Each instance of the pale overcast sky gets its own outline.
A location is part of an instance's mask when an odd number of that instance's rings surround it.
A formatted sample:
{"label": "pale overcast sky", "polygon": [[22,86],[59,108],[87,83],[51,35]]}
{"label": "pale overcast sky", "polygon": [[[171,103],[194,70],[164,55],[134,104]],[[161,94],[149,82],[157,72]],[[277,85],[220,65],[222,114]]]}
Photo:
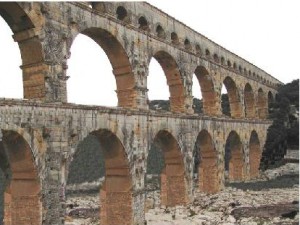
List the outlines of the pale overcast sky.
{"label": "pale overcast sky", "polygon": [[[157,7],[217,43],[254,64],[281,81],[286,83],[299,78],[300,70],[300,0],[294,0],[187,0],[183,1],[151,0],[149,3]],[[68,81],[68,97],[70,102],[111,106],[117,106],[115,79],[112,74],[110,64],[104,52],[88,38],[83,36],[75,39],[71,49],[71,57],[68,62],[69,68],[67,72],[70,77]],[[22,98],[23,94],[22,85],[22,75],[19,68],[21,61],[18,46],[12,39],[12,34],[5,22],[0,17],[0,60],[1,64],[0,71],[0,97]],[[159,65],[155,60],[151,60],[148,84],[150,99],[168,99],[169,95],[164,75]],[[195,84],[192,91],[195,97],[201,98],[199,85]],[[86,86],[85,90],[79,89]],[[90,59],[97,59],[96,62]]]}

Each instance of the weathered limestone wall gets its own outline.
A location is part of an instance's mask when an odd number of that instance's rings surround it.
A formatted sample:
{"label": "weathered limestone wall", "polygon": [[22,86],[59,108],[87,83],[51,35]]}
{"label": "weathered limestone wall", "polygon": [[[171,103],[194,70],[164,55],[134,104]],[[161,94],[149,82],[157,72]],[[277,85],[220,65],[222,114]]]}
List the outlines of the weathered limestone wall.
{"label": "weathered limestone wall", "polygon": [[[130,172],[132,178],[133,212],[133,224],[141,224],[144,217],[144,193],[144,181],[147,156],[152,142],[159,131],[167,131],[175,138],[180,150],[185,169],[184,174],[186,182],[186,196],[180,196],[188,201],[192,200],[193,187],[192,183],[193,169],[193,153],[198,134],[205,129],[212,137],[214,147],[217,151],[218,177],[219,186],[224,187],[224,154],[225,143],[230,131],[234,130],[240,137],[242,144],[245,179],[249,174],[249,144],[251,131],[255,130],[260,138],[261,148],[265,138],[267,128],[271,123],[266,121],[222,119],[166,113],[164,114],[151,111],[131,110],[97,107],[85,107],[68,104],[41,104],[36,102],[22,101],[6,101],[0,101],[0,129],[5,130],[12,130],[21,134],[30,145],[41,182],[42,191],[41,200],[44,208],[42,213],[45,220],[44,224],[61,224],[64,216],[63,204],[64,200],[64,190],[66,182],[66,177],[62,162],[70,163],[77,145],[82,140],[91,132],[99,130],[110,130],[121,142],[128,159]],[[177,182],[171,185],[173,189]]]}

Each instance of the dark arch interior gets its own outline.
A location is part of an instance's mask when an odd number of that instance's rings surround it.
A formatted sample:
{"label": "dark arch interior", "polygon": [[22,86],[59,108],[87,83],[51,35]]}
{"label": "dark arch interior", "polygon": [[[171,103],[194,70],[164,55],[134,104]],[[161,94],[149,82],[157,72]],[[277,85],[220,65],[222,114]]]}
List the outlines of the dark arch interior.
{"label": "dark arch interior", "polygon": [[239,181],[243,180],[244,176],[244,161],[243,157],[242,144],[239,136],[235,131],[231,131],[227,138],[225,148],[225,170],[228,175],[229,176],[225,178],[229,180],[230,181]]}
{"label": "dark arch interior", "polygon": [[[2,190],[0,196],[0,218],[4,215],[4,222],[8,224],[28,224],[32,223],[37,224],[41,224],[41,205],[39,193],[40,193],[40,185],[34,161],[30,147],[23,137],[16,132],[3,130],[3,136],[0,142],[0,161],[1,179],[0,189]],[[20,217],[21,214],[26,215],[26,217]]]}
{"label": "dark arch interior", "polygon": [[123,6],[119,6],[116,11],[117,15],[117,18],[120,20],[124,20],[127,16],[127,11]]}
{"label": "dark arch interior", "polygon": [[158,25],[156,29],[157,36],[160,38],[163,38],[163,40],[166,36],[164,29],[163,30],[162,26]]}
{"label": "dark arch interior", "polygon": [[195,48],[196,52],[196,54],[200,56],[202,54],[200,45],[198,43]]}
{"label": "dark arch interior", "polygon": [[171,39],[172,43],[178,45],[179,44],[179,40],[178,35],[174,32],[172,32],[171,35]]}
{"label": "dark arch interior", "polygon": [[274,98],[274,97],[271,91],[269,91],[268,94],[268,113],[269,117],[272,115],[275,101]]}
{"label": "dark arch interior", "polygon": [[244,92],[244,96],[245,112],[245,117],[250,118],[254,118],[255,116],[255,104],[254,93],[251,86],[247,83],[245,86]]}
{"label": "dark arch interior", "polygon": [[145,31],[148,31],[149,29],[149,27],[147,19],[145,17],[141,16],[138,21],[139,23],[139,28]]}
{"label": "dark arch interior", "polygon": [[267,102],[266,102],[267,100],[265,94],[261,88],[258,91],[257,103],[257,107],[258,117],[261,119],[265,119],[267,116]]}
{"label": "dark arch interior", "polygon": [[256,131],[252,131],[251,133],[249,145],[249,154],[250,172],[250,178],[254,178],[258,176],[259,174],[259,169],[261,157],[262,152],[261,152],[259,139]]}
{"label": "dark arch interior", "polygon": [[[152,190],[153,187],[156,188],[160,187],[160,205],[171,206],[186,204],[186,196],[185,177],[183,159],[181,153],[180,148],[175,138],[168,131],[162,130],[157,133],[154,139],[154,141],[149,152],[147,160],[147,173],[152,175],[146,177],[148,192]],[[159,184],[154,185],[155,182]],[[146,194],[149,196],[149,193]]]}
{"label": "dark arch interior", "polygon": [[185,47],[186,50],[191,50],[192,47],[190,41],[187,39],[186,38],[184,43]]}
{"label": "dark arch interior", "polygon": [[213,141],[210,134],[206,130],[202,130],[199,134],[196,141],[194,149],[194,174],[198,174],[198,179],[195,179],[197,187],[199,183],[199,190],[208,193],[216,193],[219,189],[218,169],[217,164],[217,153],[214,147]]}
{"label": "dark arch interior", "polygon": [[214,61],[218,63],[219,63],[219,56],[217,54],[214,54],[213,58],[214,56]]}
{"label": "dark arch interior", "polygon": [[207,48],[205,51],[205,53],[206,57],[210,57],[210,52]]}
{"label": "dark arch interior", "polygon": [[72,211],[71,207],[74,207],[72,197],[76,196],[78,191],[82,191],[82,184],[85,182],[90,182],[90,189],[86,192],[93,197],[100,200],[101,209],[100,212],[100,218],[101,224],[132,224],[132,182],[127,155],[123,146],[117,136],[110,131],[105,129],[101,129],[93,132],[84,139],[79,145],[72,161],[69,167],[68,183],[67,190],[68,198],[69,214],[72,215]]}

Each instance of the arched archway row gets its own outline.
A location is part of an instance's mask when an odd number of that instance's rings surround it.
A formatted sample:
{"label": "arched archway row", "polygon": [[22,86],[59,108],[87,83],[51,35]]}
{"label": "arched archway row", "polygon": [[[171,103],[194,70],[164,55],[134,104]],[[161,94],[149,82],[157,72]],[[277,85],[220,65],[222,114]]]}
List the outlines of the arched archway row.
{"label": "arched archway row", "polygon": [[[238,122],[219,123],[208,120],[195,121],[191,127],[187,127],[183,125],[182,129],[176,129],[177,125],[167,123],[162,120],[153,121],[153,127],[148,131],[150,136],[148,140],[149,144],[148,152],[157,133],[161,130],[167,130],[174,136],[180,147],[182,157],[185,169],[185,173],[187,189],[187,199],[189,200],[193,199],[193,193],[198,190],[205,192],[216,192],[224,188],[225,184],[225,154],[226,142],[231,131],[234,131],[238,136],[240,143],[240,157],[238,158],[242,171],[240,176],[231,180],[247,180],[253,178],[250,173],[251,156],[251,151],[257,149],[256,154],[259,158],[261,154],[266,134],[265,134],[268,124],[257,124],[249,122],[244,124],[242,128]],[[200,174],[198,170],[195,169],[195,162],[196,158],[195,153],[196,149],[200,150],[201,154],[201,141],[203,142],[202,149],[205,149],[204,155],[204,159],[207,162],[211,160],[211,163],[216,163],[216,175],[214,181],[216,185],[213,188],[206,185],[207,181],[211,182],[213,178],[204,177],[205,165],[201,168],[202,174],[200,179],[195,186],[195,174]],[[259,140],[254,142],[250,140],[252,131],[255,131]],[[201,133],[206,133],[201,140]],[[256,167],[256,173],[258,173],[258,167]],[[255,144],[259,141],[259,145]],[[213,151],[213,155],[209,153]],[[208,146],[207,143],[211,143]]]}
{"label": "arched archway row", "polygon": [[[208,133],[211,138],[211,144],[210,148],[215,150],[216,152],[217,169],[218,173],[216,191],[224,188],[226,176],[225,175],[226,148],[227,140],[231,132],[235,132],[238,137],[239,141],[239,150],[240,152],[237,158],[239,162],[241,171],[238,171],[239,174],[238,177],[233,176],[228,180],[246,180],[254,178],[258,175],[259,163],[266,137],[266,130],[269,125],[262,125],[262,126],[251,123],[246,123],[242,128],[237,124],[233,123],[229,123],[221,124],[203,121],[199,124],[198,129],[193,130],[191,137],[192,141],[192,145],[197,146],[200,134],[204,131]],[[187,152],[188,157],[190,154],[193,156],[195,155],[190,153],[191,150]],[[203,145],[202,148],[206,150],[207,146]],[[257,134],[253,140],[253,133]],[[198,146],[201,153],[201,146],[202,145]],[[195,162],[195,157],[193,157],[193,163]],[[202,191],[206,191],[204,188]],[[201,186],[201,180],[200,183]]]}
{"label": "arched archway row", "polygon": [[[93,19],[82,20],[82,16],[88,12],[78,6],[69,19],[61,15],[53,15],[56,5],[47,3],[39,4],[22,3],[22,9],[16,3],[2,3],[1,7],[10,15],[14,14],[12,8],[24,11],[28,26],[17,29],[13,29],[15,41],[19,43],[23,62],[21,67],[23,71],[24,98],[37,99],[48,102],[67,102],[67,87],[66,82],[68,78],[67,67],[67,61],[72,43],[79,33],[86,34],[99,43],[106,52],[111,62],[116,79],[118,100],[121,107],[147,109],[147,76],[150,57],[164,58],[167,54],[174,61],[173,65],[174,71],[167,70],[165,74],[171,74],[178,77],[167,75],[170,93],[171,107],[173,112],[193,114],[192,106],[191,76],[196,70],[200,80],[208,77],[212,80],[210,85],[203,84],[205,99],[204,110],[209,115],[220,115],[220,103],[218,77],[224,74],[231,73],[235,80],[248,80],[248,78],[240,76],[229,70],[204,58],[196,56],[156,38],[147,35],[139,30],[133,29],[128,32],[122,21],[111,20],[107,24],[107,19],[93,13]],[[14,23],[7,19],[9,25],[13,27]],[[244,113],[237,113],[236,117],[240,117]],[[15,4],[15,7],[10,7]]]}
{"label": "arched archway row", "polygon": [[[254,80],[245,78],[240,76],[233,72],[225,69],[217,65],[200,61],[196,67],[194,64],[195,71],[200,69],[206,72],[202,72],[202,75],[207,74],[205,79],[210,79],[212,84],[211,86],[213,90],[212,93],[208,99],[217,99],[213,101],[213,104],[209,108],[211,111],[205,109],[205,99],[204,102],[204,113],[208,115],[213,115],[222,116],[221,95],[222,86],[225,86],[229,97],[230,113],[232,118],[266,119],[268,116],[268,104],[274,97],[277,91],[266,86]],[[206,87],[209,85],[205,85]],[[216,98],[213,96],[217,96]],[[201,87],[201,80],[200,85]]]}

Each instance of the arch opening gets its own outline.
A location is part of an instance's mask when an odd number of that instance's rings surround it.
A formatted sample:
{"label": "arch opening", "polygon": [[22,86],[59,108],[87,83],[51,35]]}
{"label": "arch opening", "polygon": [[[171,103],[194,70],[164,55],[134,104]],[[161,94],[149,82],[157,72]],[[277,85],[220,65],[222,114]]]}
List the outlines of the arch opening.
{"label": "arch opening", "polygon": [[262,119],[266,119],[267,117],[267,100],[265,94],[262,89],[261,87],[258,91],[257,104],[257,113],[259,118]]}
{"label": "arch opening", "polygon": [[143,16],[141,16],[138,21],[139,25],[139,27],[140,29],[145,31],[149,31],[149,25],[147,19]]}
{"label": "arch opening", "polygon": [[76,214],[72,213],[78,207],[83,207],[75,204],[77,199],[78,193],[85,191],[90,201],[89,207],[99,211],[98,218],[100,223],[105,225],[112,224],[120,224],[131,225],[133,222],[133,217],[132,206],[133,202],[132,189],[132,180],[129,163],[126,152],[121,142],[115,134],[108,130],[104,129],[100,129],[91,133],[79,144],[73,159],[69,164],[67,186],[67,212],[68,216],[73,216],[76,220]]}
{"label": "arch opening", "polygon": [[126,9],[122,6],[119,6],[116,11],[117,17],[119,20],[123,21],[127,18],[128,14]]}
{"label": "arch opening", "polygon": [[274,109],[274,105],[275,101],[273,95],[271,91],[269,91],[268,94],[268,116],[271,117],[273,113]]}
{"label": "arch opening", "polygon": [[179,44],[179,40],[178,35],[174,32],[171,33],[171,38],[172,44],[178,45]]}
{"label": "arch opening", "polygon": [[0,98],[23,98],[24,93],[23,92],[23,86],[22,71],[19,66],[22,65],[21,54],[19,47],[17,43],[13,41],[12,37],[13,33],[12,31],[4,19],[1,16],[4,14],[1,14],[1,2],[0,4],[0,25],[1,35],[0,50],[1,48],[0,55],[0,62],[2,62],[2,66],[0,68]]}
{"label": "arch opening", "polygon": [[228,94],[228,98],[230,109],[230,113],[231,117],[236,118],[241,118],[242,116],[242,108],[239,93],[238,89],[235,83],[232,78],[228,77],[226,77],[223,82]]}
{"label": "arch opening", "polygon": [[146,203],[146,210],[160,204],[161,205],[172,207],[178,205],[185,205],[187,201],[185,174],[183,159],[178,143],[174,137],[168,131],[162,130],[157,133],[155,137],[148,156],[147,161],[147,170],[146,185],[148,190],[147,197],[149,198],[151,187],[155,186],[153,183],[153,178],[156,178],[156,188],[160,189],[160,198],[158,202],[154,202],[154,205],[150,205]]}
{"label": "arch opening", "polygon": [[2,201],[3,205],[2,212],[0,212],[0,218],[3,217],[3,221],[5,225],[14,224],[27,224],[40,225],[42,222],[42,205],[40,197],[40,193],[41,189],[38,174],[30,147],[23,137],[16,132],[4,130],[2,132],[3,136],[0,142],[0,169],[2,172],[2,181],[0,185]]}
{"label": "arch opening", "polygon": [[[108,106],[135,107],[136,103],[135,102],[134,78],[128,56],[122,46],[116,38],[108,32],[102,29],[96,28],[90,28],[85,30],[77,36],[72,45],[71,50],[72,55],[68,61],[69,66],[68,75],[71,77],[68,82],[68,96],[70,102],[84,104],[91,104]],[[78,96],[78,90],[82,89],[83,85],[89,87],[85,92]],[[100,63],[96,65],[91,58],[98,58]],[[105,68],[100,65],[105,64],[111,65],[112,69]]]}
{"label": "arch opening", "polygon": [[[198,66],[195,71],[195,76],[197,79],[197,83],[199,84],[201,93],[203,109],[203,112],[208,115],[216,115],[218,114],[217,103],[218,102],[217,95],[214,88],[213,80],[206,68],[202,66]],[[193,83],[194,85],[194,80]]]}
{"label": "arch opening", "polygon": [[221,92],[221,104],[222,114],[226,116],[231,116],[230,110],[230,106],[229,101],[227,89],[226,89],[225,85],[222,85]]}
{"label": "arch opening", "polygon": [[184,42],[185,49],[187,50],[191,50],[192,48],[192,46],[189,40],[189,39],[186,38]]}
{"label": "arch opening", "polygon": [[195,74],[193,74],[193,81],[192,79],[193,84],[192,88],[193,100],[193,109],[194,113],[198,114],[202,114],[203,112],[203,99],[200,85],[198,80]]}
{"label": "arch opening", "polygon": [[213,141],[210,134],[206,130],[202,130],[199,134],[196,141],[194,149],[194,177],[196,177],[195,182],[196,182],[195,187],[199,186],[199,190],[206,193],[217,193],[220,189],[220,183],[218,171],[218,165],[217,152],[214,147]]}
{"label": "arch opening", "polygon": [[[153,57],[160,65],[163,70],[167,82],[169,93],[169,98],[170,110],[173,112],[185,112],[185,106],[184,89],[180,71],[176,62],[172,56],[167,53],[163,51],[159,51],[153,55]],[[157,86],[157,79],[156,82],[153,82],[153,86]],[[158,90],[158,94],[162,93],[162,91]],[[149,97],[154,94],[154,93],[149,95]],[[151,89],[148,85],[149,90]],[[153,78],[151,79],[154,79],[154,75]]]}
{"label": "arch opening", "polygon": [[208,58],[210,58],[210,52],[207,48],[205,51],[205,56]]}
{"label": "arch opening", "polygon": [[161,27],[163,26],[158,25],[156,29],[157,36],[160,38],[165,39],[166,38],[166,34],[163,28]]}
{"label": "arch opening", "polygon": [[259,169],[262,153],[260,146],[260,144],[257,132],[256,131],[252,131],[251,133],[249,145],[249,154],[250,172],[250,178],[256,178],[259,174]]}
{"label": "arch opening", "polygon": [[245,86],[244,93],[244,99],[245,113],[245,117],[250,118],[254,118],[255,116],[255,104],[254,93],[252,89],[252,88],[248,82]]}
{"label": "arch opening", "polygon": [[220,61],[219,56],[215,53],[213,56],[214,61],[217,63],[221,62]]}
{"label": "arch opening", "polygon": [[[13,32],[15,41],[18,43],[18,48],[16,43],[12,42],[11,36],[7,37],[3,36],[3,42],[1,41],[0,46],[3,53],[5,53],[3,60],[1,55],[1,61],[5,62],[6,66],[0,68],[1,69],[0,73],[5,75],[5,78],[0,76],[1,79],[5,79],[4,83],[0,79],[0,95],[2,91],[5,90],[4,95],[7,97],[17,98],[36,99],[44,100],[46,96],[45,78],[44,74],[47,72],[44,66],[39,65],[44,62],[44,57],[42,49],[42,45],[38,36],[28,37],[24,36],[22,41],[18,41],[19,37],[17,33],[22,32],[30,31],[35,27],[31,19],[23,9],[19,5],[19,3],[7,2],[0,2],[0,25],[4,32],[9,34]],[[22,65],[22,73],[18,66]],[[11,31],[7,28],[5,23],[10,27]],[[2,83],[7,87],[1,87]],[[6,85],[8,81],[11,85]],[[3,23],[2,18],[6,21]],[[5,24],[3,29],[3,24]]]}
{"label": "arch opening", "polygon": [[244,158],[243,154],[242,145],[239,135],[234,131],[231,131],[227,138],[225,148],[225,180],[229,181],[240,181],[244,180],[244,171],[245,173],[244,164]]}
{"label": "arch opening", "polygon": [[159,110],[170,111],[170,103],[169,101],[170,95],[166,77],[163,69],[157,60],[153,57],[150,62],[149,67],[149,75],[147,78],[148,97],[149,107],[152,110]]}
{"label": "arch opening", "polygon": [[201,48],[199,44],[196,44],[195,48],[196,54],[197,56],[201,56],[202,54]]}

